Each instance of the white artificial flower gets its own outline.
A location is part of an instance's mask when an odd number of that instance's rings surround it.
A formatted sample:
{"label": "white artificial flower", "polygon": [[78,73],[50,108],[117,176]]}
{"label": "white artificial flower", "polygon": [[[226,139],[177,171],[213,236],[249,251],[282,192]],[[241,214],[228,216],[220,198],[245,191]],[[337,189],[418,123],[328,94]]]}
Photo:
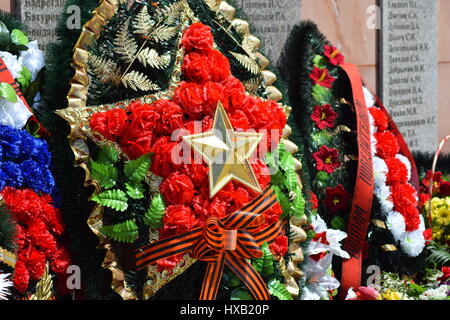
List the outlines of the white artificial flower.
{"label": "white artificial flower", "polygon": [[406,230],[405,220],[403,216],[399,213],[395,211],[391,211],[387,216],[387,226],[388,228],[391,232],[395,240],[398,241],[402,240],[404,238]]}
{"label": "white artificial flower", "polygon": [[447,300],[447,294],[450,289],[450,286],[446,285],[443,285],[437,288],[429,289],[423,293],[420,297],[421,300],[440,299],[443,300]]}
{"label": "white artificial flower", "polygon": [[2,58],[7,68],[12,75],[14,79],[18,78],[20,75],[21,70],[22,72],[22,66],[17,57],[17,56],[11,54],[11,53],[3,51],[0,51],[0,58]]}
{"label": "white artificial flower", "polygon": [[32,115],[32,113],[26,106],[19,97],[16,103],[11,102],[4,98],[0,97],[0,124],[9,126],[16,129],[22,129],[26,124],[28,120]]}
{"label": "white artificial flower", "polygon": [[9,288],[13,286],[13,284],[8,278],[8,276],[11,274],[4,274],[0,272],[0,300],[8,300],[7,296],[10,294],[9,289]]}
{"label": "white artificial flower", "polygon": [[327,229],[326,223],[323,220],[318,214],[312,220],[312,225],[315,233],[321,233],[325,232],[326,239],[328,244],[321,243],[320,241],[310,241],[310,242],[306,251],[307,255],[313,255],[318,254],[324,252],[328,252],[334,255],[336,255],[345,259],[349,259],[350,257],[348,253],[341,248],[341,241],[347,237],[347,234],[343,231],[331,229]]}
{"label": "white artificial flower", "polygon": [[377,129],[375,125],[375,122],[371,114],[369,113],[370,130],[371,150],[372,155],[374,158],[377,151],[377,141],[375,137],[375,133],[377,132]]}
{"label": "white artificial flower", "polygon": [[39,71],[44,67],[45,63],[45,56],[43,52],[39,49],[37,44],[37,40],[34,41],[30,42],[29,41],[28,45],[28,50],[22,51],[20,55],[19,62],[25,66],[30,72],[32,76],[32,80],[30,81],[34,81]]}
{"label": "white artificial flower", "polygon": [[346,298],[345,299],[345,300],[349,300],[356,299],[357,297],[356,293],[354,292],[353,287],[352,287],[348,289]]}
{"label": "white artificial flower", "polygon": [[394,204],[391,199],[391,191],[389,186],[385,185],[381,186],[379,186],[375,188],[375,193],[377,196],[380,202],[381,208],[383,213],[386,215],[394,209]]}
{"label": "white artificial flower", "polygon": [[375,105],[375,100],[371,92],[364,86],[363,87],[364,94],[366,105],[369,108]]}
{"label": "white artificial flower", "polygon": [[387,176],[388,172],[388,167],[385,161],[382,159],[378,157],[374,157],[373,160],[373,166],[375,185],[377,187],[386,185]]}
{"label": "white artificial flower", "polygon": [[400,154],[397,154],[396,157],[399,160],[406,166],[408,174],[408,182],[411,178],[411,164],[408,158]]}
{"label": "white artificial flower", "polygon": [[313,260],[308,258],[307,263],[302,267],[302,271],[305,273],[306,281],[305,286],[302,291],[301,300],[314,300],[329,299],[329,293],[328,291],[337,289],[340,285],[339,281],[335,278],[329,275],[333,254],[329,254],[317,262]]}
{"label": "white artificial flower", "polygon": [[416,257],[420,255],[420,254],[423,250],[425,246],[425,239],[423,234],[423,230],[415,230],[417,231],[410,232],[406,232],[404,237],[401,241],[402,248],[405,253],[412,257]]}

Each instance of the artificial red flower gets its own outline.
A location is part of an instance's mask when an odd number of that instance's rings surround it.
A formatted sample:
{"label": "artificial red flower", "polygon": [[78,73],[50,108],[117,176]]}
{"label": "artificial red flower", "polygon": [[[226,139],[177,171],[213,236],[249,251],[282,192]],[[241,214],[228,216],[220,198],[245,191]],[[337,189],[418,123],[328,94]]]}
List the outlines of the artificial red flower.
{"label": "artificial red flower", "polygon": [[374,121],[374,124],[377,129],[378,132],[383,132],[387,130],[388,128],[388,119],[386,115],[382,110],[375,107],[372,107],[368,109]]}
{"label": "artificial red flower", "polygon": [[333,84],[336,79],[330,75],[328,69],[324,68],[325,69],[321,69],[315,66],[309,76],[314,82],[314,83],[327,88],[332,88]]}
{"label": "artificial red flower", "polygon": [[281,257],[285,255],[287,253],[288,249],[288,238],[284,235],[279,235],[275,240],[269,247],[270,251],[276,256],[280,256]]}
{"label": "artificial red flower", "polygon": [[323,145],[319,150],[319,151],[313,154],[313,157],[316,163],[316,170],[321,171],[325,171],[329,174],[334,173],[336,169],[340,167],[341,164],[339,160],[339,155],[338,150],[329,148]]}
{"label": "artificial red flower", "polygon": [[241,110],[235,110],[229,117],[231,123],[235,131],[245,131],[249,129],[250,129],[250,122],[246,114]]}
{"label": "artificial red flower", "polygon": [[182,72],[185,79],[194,82],[201,84],[211,80],[211,70],[209,58],[206,54],[196,52],[192,52],[184,57],[182,68]]}
{"label": "artificial red flower", "polygon": [[391,187],[392,195],[393,202],[396,210],[401,213],[402,208],[409,206],[414,206],[414,207],[418,204],[418,200],[416,198],[416,191],[414,187],[409,184],[399,184]]}
{"label": "artificial red flower", "polygon": [[406,230],[407,232],[411,232],[419,229],[421,221],[420,220],[420,214],[416,206],[410,205],[400,208],[396,208],[396,210],[402,214],[405,220]]}
{"label": "artificial red flower", "polygon": [[[202,105],[203,107],[203,115],[213,116],[217,108],[218,103],[221,102],[225,109],[229,108],[228,107],[228,98],[225,91],[223,87],[220,83],[210,81],[203,84],[203,98],[204,100]],[[211,122],[212,124],[212,117]]]}
{"label": "artificial red flower", "polygon": [[200,222],[195,216],[190,207],[185,206],[181,205],[171,205],[166,208],[165,214],[163,220],[164,225],[162,231],[162,237],[166,238],[174,235],[186,233],[186,232],[190,231],[196,227],[199,226]]}
{"label": "artificial red flower", "polygon": [[20,293],[25,293],[26,289],[27,290],[30,278],[29,275],[28,270],[23,260],[18,260],[15,265],[13,280],[14,286]]}
{"label": "artificial red flower", "polygon": [[104,112],[98,112],[94,114],[91,118],[90,123],[92,130],[99,133],[109,140],[116,141],[122,134],[126,128],[126,122],[128,117],[124,109],[114,109]]}
{"label": "artificial red flower", "polygon": [[328,58],[330,63],[334,65],[339,65],[343,63],[344,61],[344,57],[336,47],[332,45],[324,45],[324,55]]}
{"label": "artificial red flower", "polygon": [[403,162],[396,158],[389,158],[385,160],[385,161],[388,167],[387,182],[388,185],[392,186],[398,184],[406,184],[408,181],[408,172],[407,168]]}
{"label": "artificial red flower", "polygon": [[426,244],[427,246],[433,239],[433,232],[432,228],[427,228],[429,229],[426,229],[423,233]]}
{"label": "artificial red flower", "polygon": [[183,128],[183,123],[184,117],[182,109],[178,105],[173,102],[165,99],[161,99],[152,104],[152,106],[156,111],[159,116],[159,121],[155,123],[154,129],[157,134],[162,135],[172,135],[177,130]]}
{"label": "artificial red flower", "polygon": [[258,158],[253,161],[252,161],[251,165],[257,178],[259,184],[262,189],[264,189],[269,185],[271,178],[269,169],[265,163],[265,162]]}
{"label": "artificial red flower", "polygon": [[311,118],[315,123],[318,128],[318,129],[322,130],[326,128],[333,128],[335,124],[335,121],[337,117],[337,115],[334,111],[331,105],[327,104],[326,105],[320,106],[315,106],[311,116]]}
{"label": "artificial red flower", "polygon": [[133,123],[125,132],[121,138],[119,143],[123,152],[125,153],[133,160],[147,154],[151,151],[153,143],[153,136],[152,131],[148,130],[147,131],[136,128]]}
{"label": "artificial red flower", "polygon": [[349,300],[382,300],[382,298],[380,294],[376,289],[368,287],[361,287],[357,288],[353,288],[353,291],[356,295],[356,297],[348,299]]}
{"label": "artificial red flower", "polygon": [[214,40],[210,27],[207,26],[202,23],[198,22],[191,25],[183,34],[181,42],[182,46],[188,51],[207,51],[212,49]]}
{"label": "artificial red flower", "polygon": [[450,195],[450,182],[446,181],[442,181],[440,184],[439,191],[441,196],[444,197],[449,197]]}
{"label": "artificial red flower", "polygon": [[442,179],[442,172],[438,171],[436,171],[433,176],[432,170],[428,170],[426,176],[422,181],[422,183],[423,187],[421,188],[423,193],[429,193],[430,182],[433,177],[433,189],[432,191],[433,195],[439,193],[440,183],[441,185]]}
{"label": "artificial red flower", "polygon": [[190,164],[183,164],[182,168],[179,172],[185,174],[190,178],[196,188],[203,186],[208,183],[208,174],[209,170],[207,166],[203,163],[193,163],[194,159]]}
{"label": "artificial red flower", "polygon": [[428,203],[430,198],[428,194],[421,193],[419,197],[420,203],[422,206],[426,203]]}
{"label": "artificial red flower", "polygon": [[168,178],[163,181],[160,186],[160,191],[163,196],[166,203],[170,205],[175,205],[179,204],[186,205],[191,205],[194,195],[194,187],[193,183],[189,177],[184,174],[179,174],[178,172],[174,172],[168,176]]}
{"label": "artificial red flower", "polygon": [[315,261],[317,262],[323,259],[328,253],[326,252],[319,252],[321,253],[310,255],[309,254],[309,258],[310,258]]}
{"label": "artificial red flower", "polygon": [[377,156],[385,160],[389,158],[393,158],[394,157],[399,153],[400,149],[397,139],[393,133],[389,131],[386,131],[382,133],[377,133],[376,132],[375,137],[377,141]]}
{"label": "artificial red flower", "polygon": [[315,193],[314,192],[310,192],[310,199],[311,207],[313,210],[318,209],[319,203],[318,204],[318,199]]}
{"label": "artificial red flower", "polygon": [[231,76],[221,82],[224,89],[228,96],[229,102],[228,104],[230,109],[226,111],[232,111],[238,108],[241,108],[244,102],[245,96],[246,96],[245,92],[245,88],[241,81],[234,77]]}
{"label": "artificial red flower", "polygon": [[183,159],[176,153],[178,144],[177,142],[171,142],[169,137],[165,136],[160,138],[153,144],[152,149],[153,154],[152,161],[151,170],[154,174],[164,178],[167,178],[172,172],[181,167],[182,164],[177,162]]}
{"label": "artificial red flower", "polygon": [[329,245],[329,243],[327,239],[327,235],[325,231],[324,232],[318,233],[317,232],[312,240],[312,241],[321,243],[327,245]]}
{"label": "artificial red flower", "polygon": [[177,88],[174,93],[173,101],[178,105],[182,107],[184,111],[188,114],[194,119],[200,119],[203,109],[203,105],[204,101],[203,96],[203,86],[195,83],[181,82]]}
{"label": "artificial red flower", "polygon": [[450,267],[444,266],[441,269],[442,274],[443,272],[443,276],[437,280],[440,280],[438,281],[444,282],[448,280],[449,278],[450,280]]}
{"label": "artificial red flower", "polygon": [[211,81],[220,82],[224,81],[231,76],[231,72],[229,60],[220,52],[217,50],[210,50],[207,54],[209,62],[210,78]]}
{"label": "artificial red flower", "polygon": [[351,195],[342,185],[338,185],[337,187],[333,188],[326,188],[326,195],[324,200],[327,208],[331,213],[335,214],[344,211],[349,207]]}
{"label": "artificial red flower", "polygon": [[157,267],[157,271],[159,272],[166,271],[164,270],[170,271],[174,269],[182,259],[184,255],[183,254],[179,254],[166,259],[162,259],[157,261],[156,263]]}

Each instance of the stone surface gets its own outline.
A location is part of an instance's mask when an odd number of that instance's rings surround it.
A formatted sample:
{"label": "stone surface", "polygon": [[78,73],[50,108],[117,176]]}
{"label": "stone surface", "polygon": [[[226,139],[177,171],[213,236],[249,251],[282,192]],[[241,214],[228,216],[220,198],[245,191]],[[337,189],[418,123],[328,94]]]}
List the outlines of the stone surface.
{"label": "stone surface", "polygon": [[301,16],[301,0],[235,0],[234,3],[237,9],[241,9],[250,25],[252,33],[260,39],[264,48],[263,52],[270,60],[272,65],[276,65],[280,54],[290,30],[296,23],[300,22]]}
{"label": "stone surface", "polygon": [[381,98],[399,127],[412,151],[423,151],[434,152],[437,146],[438,138],[438,86],[437,27],[437,0],[381,0],[381,19],[382,23],[380,33],[380,86]]}
{"label": "stone surface", "polygon": [[56,31],[55,29],[61,12],[64,6],[64,0],[16,0],[15,7],[16,13],[29,28],[28,33],[31,39],[38,40],[39,47],[45,51],[47,44],[56,40]]}

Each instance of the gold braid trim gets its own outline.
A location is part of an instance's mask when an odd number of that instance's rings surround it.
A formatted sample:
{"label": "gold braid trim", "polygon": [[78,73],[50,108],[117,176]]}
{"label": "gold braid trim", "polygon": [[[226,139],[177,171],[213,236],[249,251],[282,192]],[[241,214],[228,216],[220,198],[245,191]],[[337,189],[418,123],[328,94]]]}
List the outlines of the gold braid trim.
{"label": "gold braid trim", "polygon": [[1,247],[0,248],[0,262],[1,262],[7,265],[12,268],[15,268],[16,260],[16,255],[5,249]]}
{"label": "gold braid trim", "polygon": [[[398,249],[395,245],[391,244],[386,244],[381,246],[381,249],[387,252],[393,252],[398,250]],[[372,219],[371,222],[374,226],[379,227],[377,228],[387,229],[387,228],[386,224],[382,221],[377,219]]]}

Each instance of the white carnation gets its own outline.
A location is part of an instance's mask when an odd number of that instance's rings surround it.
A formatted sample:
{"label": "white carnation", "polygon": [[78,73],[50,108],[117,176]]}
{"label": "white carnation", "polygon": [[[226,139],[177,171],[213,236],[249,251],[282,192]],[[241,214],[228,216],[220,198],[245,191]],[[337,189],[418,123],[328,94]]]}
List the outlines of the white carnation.
{"label": "white carnation", "polygon": [[398,241],[402,240],[404,238],[406,230],[405,220],[403,216],[399,213],[395,211],[393,211],[388,214],[387,219],[387,226],[388,228],[391,232],[395,240]]}
{"label": "white carnation", "polygon": [[385,215],[392,211],[393,211],[394,205],[394,204],[391,199],[391,191],[389,186],[385,185],[381,186],[379,186],[375,188],[375,193],[377,196],[380,202],[382,211]]}
{"label": "white carnation", "polygon": [[408,158],[400,154],[397,154],[396,157],[399,160],[406,166],[408,174],[408,182],[411,178],[411,164]]}
{"label": "white carnation", "polygon": [[7,68],[12,75],[14,79],[18,78],[22,69],[22,66],[17,57],[17,56],[11,54],[11,53],[3,51],[0,51],[0,58],[2,58]]}
{"label": "white carnation", "polygon": [[0,98],[0,124],[9,126],[16,129],[21,129],[27,124],[28,119],[33,115],[20,98],[19,97],[16,103],[11,102],[4,98]]}
{"label": "white carnation", "polygon": [[366,104],[368,108],[374,106],[375,102],[375,100],[371,92],[364,86],[363,87],[364,95]]}
{"label": "white carnation", "polygon": [[25,66],[29,70],[32,75],[32,81],[34,81],[39,71],[44,67],[45,63],[45,56],[43,52],[38,48],[37,42],[36,40],[28,43],[28,50],[22,51],[20,55],[19,62]]}
{"label": "white carnation", "polygon": [[374,157],[373,160],[373,168],[374,173],[375,185],[377,187],[386,185],[386,181],[388,172],[388,167],[385,161],[382,159],[378,157]]}
{"label": "white carnation", "polygon": [[417,257],[423,250],[425,246],[425,239],[423,234],[423,230],[418,230],[411,232],[407,232],[401,242],[402,247],[404,252],[408,254],[409,256],[413,257]]}

